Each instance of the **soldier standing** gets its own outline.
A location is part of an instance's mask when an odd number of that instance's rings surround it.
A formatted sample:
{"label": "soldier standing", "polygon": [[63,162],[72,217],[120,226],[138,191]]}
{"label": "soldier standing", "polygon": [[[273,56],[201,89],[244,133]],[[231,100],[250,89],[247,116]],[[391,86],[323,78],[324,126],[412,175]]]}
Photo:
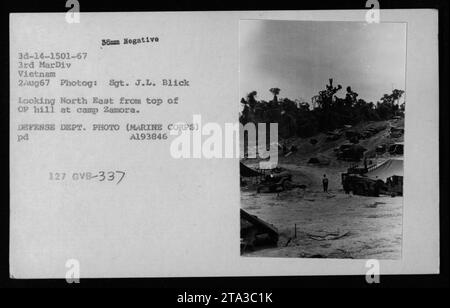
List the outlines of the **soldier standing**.
{"label": "soldier standing", "polygon": [[343,183],[343,187],[346,194],[349,194],[350,192],[350,187],[348,178],[346,178],[348,177],[344,178]]}
{"label": "soldier standing", "polygon": [[324,192],[328,192],[328,177],[327,179],[326,174],[324,174],[323,177],[322,181],[323,187]]}

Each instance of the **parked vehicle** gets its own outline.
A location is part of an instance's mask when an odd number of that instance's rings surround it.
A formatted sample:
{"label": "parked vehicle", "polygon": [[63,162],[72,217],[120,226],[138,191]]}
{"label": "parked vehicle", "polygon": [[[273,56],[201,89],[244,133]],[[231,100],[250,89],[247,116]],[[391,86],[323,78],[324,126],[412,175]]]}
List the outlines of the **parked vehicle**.
{"label": "parked vehicle", "polygon": [[384,143],[384,145],[377,146],[376,149],[376,153],[379,154],[384,154],[386,151],[387,147]]}
{"label": "parked vehicle", "polygon": [[338,160],[351,161],[360,161],[363,156],[366,149],[359,145],[353,144],[345,144],[340,146],[336,152],[337,154],[337,158]]}
{"label": "parked vehicle", "polygon": [[343,173],[342,176],[342,184],[345,190],[353,192],[353,194],[358,195],[367,196],[378,197],[382,192],[386,190],[384,182],[381,180],[377,180],[365,177],[359,174]]}
{"label": "parked vehicle", "polygon": [[403,155],[404,153],[404,144],[402,143],[395,143],[389,147],[389,150],[388,150],[391,155]]}
{"label": "parked vehicle", "polygon": [[286,170],[281,172],[272,172],[266,175],[257,188],[257,193],[259,193],[263,190],[267,189],[270,192],[278,192],[281,188],[281,191],[290,189],[294,186],[292,182],[292,174]]}

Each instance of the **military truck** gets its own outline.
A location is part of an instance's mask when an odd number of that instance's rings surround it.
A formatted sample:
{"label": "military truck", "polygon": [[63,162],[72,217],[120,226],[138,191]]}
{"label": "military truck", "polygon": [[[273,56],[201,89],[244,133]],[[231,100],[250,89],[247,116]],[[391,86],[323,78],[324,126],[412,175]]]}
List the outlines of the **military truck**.
{"label": "military truck", "polygon": [[386,179],[386,193],[392,196],[393,197],[398,196],[402,196],[403,194],[403,176],[400,176],[394,175]]}
{"label": "military truck", "polygon": [[395,143],[391,145],[390,146],[388,150],[391,155],[403,155],[404,153],[404,144],[400,142],[399,143]]}
{"label": "military truck", "polygon": [[265,176],[258,186],[257,189],[257,193],[259,193],[263,190],[267,190],[270,192],[275,192],[287,190],[291,189],[294,186],[292,182],[292,174],[287,171],[281,171],[279,172],[271,172]]}
{"label": "military truck", "polygon": [[385,183],[381,180],[377,180],[366,177],[359,174],[344,173],[340,176],[342,176],[342,184],[345,191],[354,192],[352,193],[356,195],[378,197],[382,193],[383,193],[387,190]]}
{"label": "military truck", "polygon": [[337,157],[338,160],[351,161],[360,161],[363,156],[366,149],[359,145],[352,144],[348,143],[349,144],[344,144],[335,150]]}
{"label": "military truck", "polygon": [[377,146],[375,150],[376,152],[376,154],[380,154],[380,155],[385,153],[387,149],[387,145],[386,144],[382,144],[382,145]]}

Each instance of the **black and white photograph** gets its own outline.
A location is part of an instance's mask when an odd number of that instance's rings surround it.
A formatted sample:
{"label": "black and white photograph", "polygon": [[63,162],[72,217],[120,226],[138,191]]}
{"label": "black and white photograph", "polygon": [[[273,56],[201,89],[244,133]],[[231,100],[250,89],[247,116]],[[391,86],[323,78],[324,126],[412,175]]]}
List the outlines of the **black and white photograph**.
{"label": "black and white photograph", "polygon": [[[115,7],[97,7],[80,0],[59,2],[58,6],[14,7],[5,16],[9,62],[5,67],[5,140],[10,139],[7,150],[9,185],[3,185],[9,198],[2,213],[5,243],[3,269],[6,286],[113,287],[122,285],[176,287],[172,295],[158,294],[170,303],[208,305],[216,303],[280,303],[291,299],[271,288],[366,286],[400,287],[409,279],[413,285],[447,284],[448,234],[442,230],[448,227],[444,168],[448,160],[448,147],[439,133],[447,121],[441,108],[447,101],[439,66],[448,59],[448,52],[442,52],[442,13],[431,5],[413,10],[414,5],[373,1],[304,4],[299,8],[242,7],[225,9],[225,4],[206,10],[188,6],[171,9],[135,9],[133,1]],[[300,293],[286,291],[294,297]]]}
{"label": "black and white photograph", "polygon": [[[240,162],[240,187],[241,191],[240,234],[241,255],[247,257],[363,259],[399,260],[402,256],[402,231],[403,203],[404,159],[405,114],[408,108],[406,82],[406,23],[383,23],[267,20],[241,20],[240,25],[240,102],[241,144],[245,152]],[[251,139],[247,128],[260,124],[276,123],[278,132],[269,136],[277,140]],[[277,160],[270,157],[262,158],[257,151],[262,147],[276,147]]]}

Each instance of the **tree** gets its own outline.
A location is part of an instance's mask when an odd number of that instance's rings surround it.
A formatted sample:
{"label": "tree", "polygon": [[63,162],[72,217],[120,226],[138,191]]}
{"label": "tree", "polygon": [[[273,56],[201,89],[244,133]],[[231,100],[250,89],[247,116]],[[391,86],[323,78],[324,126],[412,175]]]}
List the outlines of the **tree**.
{"label": "tree", "polygon": [[399,100],[402,96],[404,94],[404,90],[394,89],[391,94],[384,94],[382,98],[380,99],[382,103],[385,103],[393,105],[395,103],[397,103],[398,105]]}
{"label": "tree", "polygon": [[277,97],[279,94],[281,90],[278,88],[272,88],[268,90],[274,95],[273,102],[278,102],[278,97]]}
{"label": "tree", "polygon": [[329,80],[329,84],[327,85],[325,90],[319,92],[319,96],[316,100],[316,101],[320,108],[325,109],[327,109],[331,107],[333,101],[333,97],[338,91],[342,89],[342,88],[341,84],[336,87],[333,86],[333,80],[331,77]]}
{"label": "tree", "polygon": [[331,77],[323,90],[319,91],[318,95],[314,96],[311,102],[311,106],[301,100],[290,100],[289,98],[279,99],[280,89],[275,87],[268,90],[274,95],[273,99],[267,102],[263,100],[259,101],[256,99],[257,95],[256,91],[249,92],[241,101],[243,108],[240,118],[240,122],[244,124],[248,122],[261,123],[279,123],[279,137],[288,138],[296,135],[302,137],[310,137],[320,132],[325,132],[342,126],[348,124],[355,125],[362,121],[372,120],[374,121],[390,119],[393,115],[400,114],[404,109],[405,103],[399,104],[399,100],[404,94],[403,90],[395,89],[389,94],[385,94],[376,105],[372,102],[367,102],[358,95],[350,86],[346,87],[346,93],[345,98],[337,98],[336,93],[342,89],[341,85],[334,86]]}
{"label": "tree", "polygon": [[352,107],[357,101],[358,93],[357,93],[353,91],[352,90],[350,86],[348,86],[346,90],[347,91],[345,99],[345,103],[344,103],[346,107]]}
{"label": "tree", "polygon": [[394,89],[391,95],[392,95],[392,97],[395,103],[396,101],[397,103],[398,104],[400,98],[401,98],[404,93],[404,91],[402,90]]}
{"label": "tree", "polygon": [[253,108],[256,106],[257,102],[255,98],[257,96],[257,92],[255,91],[253,91],[248,94],[247,95],[247,101],[250,107]]}

